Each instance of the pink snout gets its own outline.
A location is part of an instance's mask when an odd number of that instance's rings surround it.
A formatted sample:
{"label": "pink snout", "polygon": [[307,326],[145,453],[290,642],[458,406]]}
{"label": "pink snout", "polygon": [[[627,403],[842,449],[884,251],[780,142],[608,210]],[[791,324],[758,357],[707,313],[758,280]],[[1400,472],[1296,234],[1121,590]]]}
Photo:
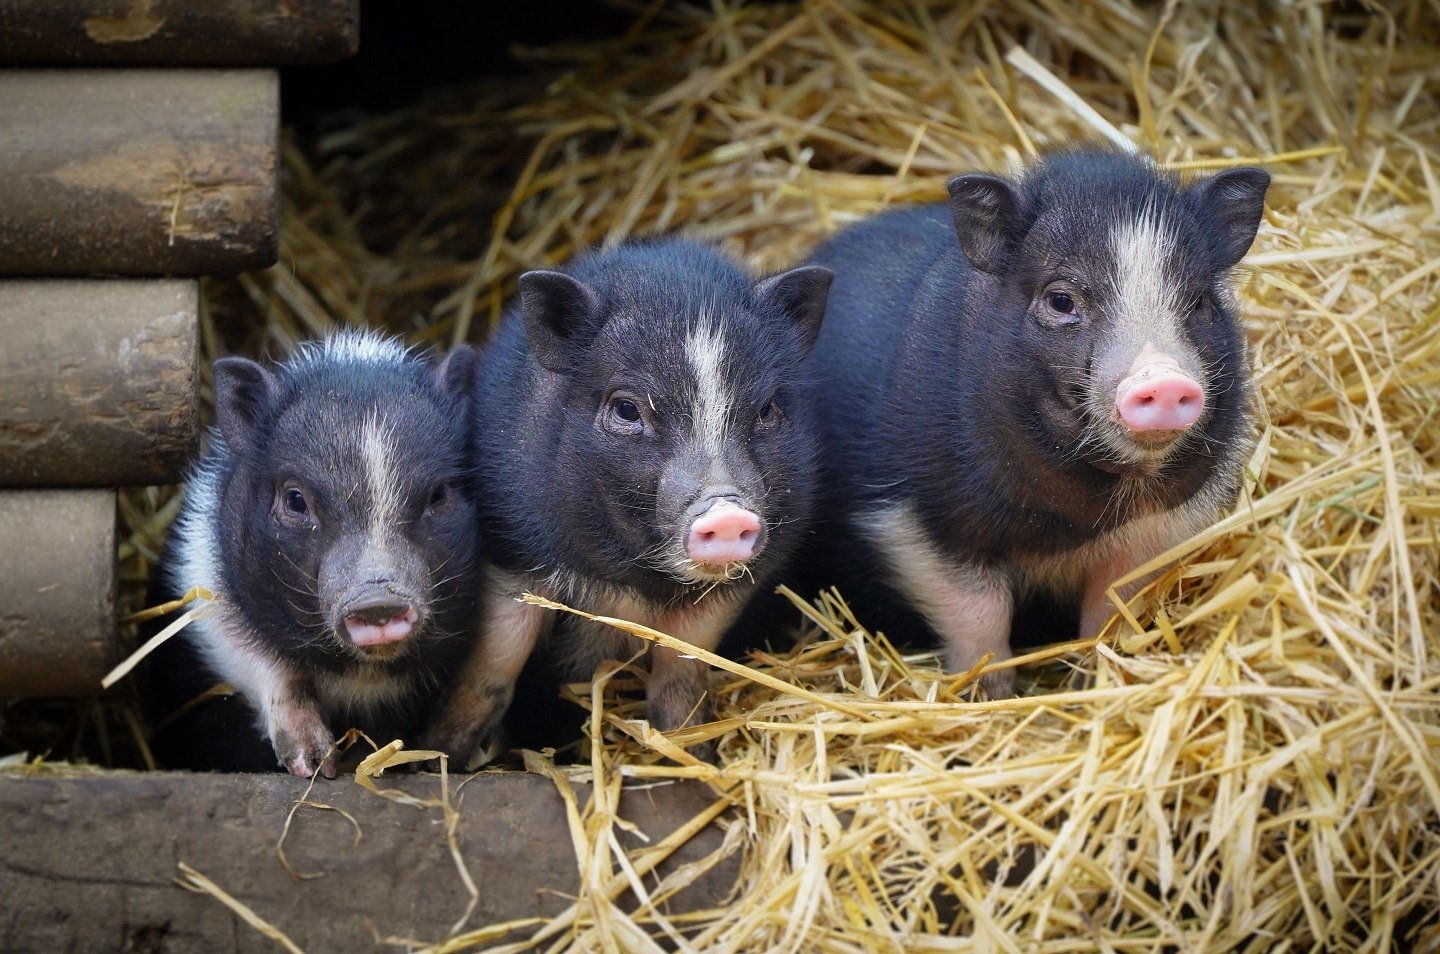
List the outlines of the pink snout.
{"label": "pink snout", "polygon": [[347,615],[344,621],[347,633],[352,643],[358,647],[370,647],[399,642],[410,635],[418,619],[418,614],[412,606],[367,609]]}
{"label": "pink snout", "polygon": [[1120,382],[1116,392],[1116,409],[1120,420],[1132,436],[1144,444],[1171,439],[1195,424],[1200,418],[1205,406],[1205,396],[1202,387],[1172,360],[1149,351],[1141,355],[1132,366],[1128,375]]}
{"label": "pink snout", "polygon": [[703,514],[692,522],[686,538],[686,551],[689,558],[699,563],[716,566],[748,561],[754,556],[762,525],[759,517],[754,513],[727,500],[719,499]]}

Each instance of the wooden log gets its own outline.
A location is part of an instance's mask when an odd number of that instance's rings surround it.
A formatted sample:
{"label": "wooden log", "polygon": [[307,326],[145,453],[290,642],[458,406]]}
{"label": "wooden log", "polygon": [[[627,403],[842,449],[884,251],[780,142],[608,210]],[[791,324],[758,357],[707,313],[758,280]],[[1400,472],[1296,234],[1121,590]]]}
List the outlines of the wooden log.
{"label": "wooden log", "polygon": [[189,275],[230,273],[268,266],[278,254],[278,80],[272,71],[112,70],[0,70],[0,273],[12,275]]}
{"label": "wooden log", "polygon": [[[308,880],[293,880],[275,852],[288,813],[305,792],[307,781],[286,776],[110,772],[73,778],[0,776],[0,949],[8,951],[194,951],[271,953],[281,948],[241,921],[213,897],[191,893],[175,885],[183,861],[310,951],[371,951],[378,936],[440,941],[470,901],[449,851],[440,811],[395,803],[371,794],[346,778],[318,782],[308,799],[341,811],[298,810],[284,846],[291,865]],[[459,805],[458,846],[479,891],[479,904],[464,926],[473,929],[517,919],[553,917],[567,909],[577,887],[577,865],[562,801],[550,779],[521,773],[486,773],[472,779],[452,801]],[[717,797],[702,783],[682,783],[626,790],[620,798],[619,817],[635,823],[654,844],[707,809]],[[670,915],[722,903],[739,865],[733,856],[660,907]],[[714,824],[704,827],[659,868],[662,875],[719,847],[723,833]],[[440,797],[438,776],[401,776],[379,783],[428,800]],[[532,934],[540,926],[530,922],[515,938]],[[652,873],[641,880],[652,890],[658,879]],[[575,784],[582,805],[589,786]]]}
{"label": "wooden log", "polygon": [[0,697],[85,695],[98,692],[101,678],[117,661],[115,605],[116,581],[116,502],[114,490],[42,491],[0,491]]}
{"label": "wooden log", "polygon": [[68,281],[0,281],[0,458],[0,486],[120,486],[177,482],[198,446],[198,285],[192,281]]}
{"label": "wooden log", "polygon": [[0,0],[0,62],[17,65],[81,63],[88,65],[280,66],[333,62],[356,53],[359,41],[359,0],[304,0],[300,3],[265,0]]}

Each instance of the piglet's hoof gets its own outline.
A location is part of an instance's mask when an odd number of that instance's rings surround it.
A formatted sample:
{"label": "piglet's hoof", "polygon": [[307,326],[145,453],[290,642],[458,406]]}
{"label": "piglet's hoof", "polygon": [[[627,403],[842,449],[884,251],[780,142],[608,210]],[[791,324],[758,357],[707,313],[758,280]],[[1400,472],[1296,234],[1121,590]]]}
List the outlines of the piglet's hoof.
{"label": "piglet's hoof", "polygon": [[[659,691],[650,697],[647,704],[647,717],[652,727],[659,731],[667,733],[713,721],[713,712],[705,692],[705,684],[693,685],[678,681],[659,686]],[[709,740],[685,747],[687,752],[701,761],[716,764],[719,760],[714,740]]]}
{"label": "piglet's hoof", "polygon": [[449,758],[450,768],[464,771],[473,771],[497,759],[506,749],[503,728],[497,725],[483,726],[466,725],[461,726],[436,723],[429,729],[422,740],[422,748],[444,752]]}
{"label": "piglet's hoof", "polygon": [[336,761],[333,751],[334,741],[322,726],[308,728],[304,736],[295,735],[283,730],[277,730],[273,743],[280,765],[293,775],[308,779],[318,772],[323,778],[334,779],[337,773]]}
{"label": "piglet's hoof", "polygon": [[661,732],[670,732],[680,729],[704,724],[713,720],[712,712],[708,702],[697,696],[680,697],[663,695],[649,701],[647,708],[647,717],[652,727]]}
{"label": "piglet's hoof", "polygon": [[719,765],[719,759],[716,741],[710,740],[686,747],[687,753],[702,761],[712,765]]}
{"label": "piglet's hoof", "polygon": [[1016,671],[1012,668],[986,673],[979,678],[979,684],[987,699],[995,700],[1012,698],[1016,696]]}

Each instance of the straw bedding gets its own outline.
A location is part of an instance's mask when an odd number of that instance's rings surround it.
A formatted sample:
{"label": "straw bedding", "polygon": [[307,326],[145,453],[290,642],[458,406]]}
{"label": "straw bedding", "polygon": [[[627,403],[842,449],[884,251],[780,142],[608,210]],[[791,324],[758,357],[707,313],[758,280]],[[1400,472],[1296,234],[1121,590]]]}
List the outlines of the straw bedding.
{"label": "straw bedding", "polygon": [[[1440,547],[1440,108],[1440,11],[1434,3],[1138,4],[1122,1],[868,4],[836,0],[748,7],[716,1],[710,9],[646,4],[624,38],[527,51],[536,80],[444,91],[391,115],[337,118],[323,135],[287,141],[282,265],[207,289],[205,349],[276,354],[339,323],[380,324],[423,344],[483,339],[520,272],[624,236],[673,229],[718,240],[760,270],[789,266],[832,230],[889,205],[942,198],[945,178],[961,170],[1010,168],[1036,151],[1083,139],[1133,143],[1170,167],[1192,171],[1263,162],[1275,177],[1261,234],[1238,276],[1259,400],[1257,439],[1237,512],[1177,551],[1183,559],[1123,610],[1099,642],[1057,645],[1022,664],[1020,699],[978,703],[928,655],[904,655],[865,631],[827,594],[799,648],[756,657],[717,675],[717,723],[689,734],[719,736],[721,766],[702,766],[639,722],[640,704],[597,683],[572,690],[593,709],[589,763],[562,771],[538,755],[529,764],[558,780],[576,771],[599,783],[574,824],[582,889],[570,913],[544,929],[512,932],[500,949],[761,951],[1440,949]],[[725,853],[743,857],[733,905],[669,920],[652,907],[627,915],[612,899],[664,855],[666,844],[620,857],[612,806],[620,779],[709,778],[730,821]],[[156,495],[130,498],[132,570],[138,576],[172,508]],[[444,942],[454,951],[500,943],[501,925]],[[647,880],[646,896],[658,904],[676,885]]]}

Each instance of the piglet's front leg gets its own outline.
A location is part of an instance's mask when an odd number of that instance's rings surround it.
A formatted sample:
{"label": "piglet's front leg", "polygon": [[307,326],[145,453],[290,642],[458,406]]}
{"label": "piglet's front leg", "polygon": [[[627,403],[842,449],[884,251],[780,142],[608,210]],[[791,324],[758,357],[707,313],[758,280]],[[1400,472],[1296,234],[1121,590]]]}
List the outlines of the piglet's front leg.
{"label": "piglet's front leg", "polygon": [[[966,572],[955,574],[946,584],[930,593],[934,601],[920,605],[924,615],[941,636],[946,650],[947,668],[952,672],[963,673],[972,669],[988,655],[993,663],[1011,659],[1010,637],[1013,612],[1013,597],[1007,581],[993,572],[967,568]],[[1013,668],[991,670],[980,676],[979,682],[988,699],[1010,698],[1015,695],[1016,674]]]}
{"label": "piglet's front leg", "polygon": [[[1135,521],[1117,542],[1113,551],[1094,565],[1086,577],[1081,609],[1080,638],[1093,638],[1099,635],[1117,609],[1107,593],[1117,580],[1190,537],[1203,523],[1203,516],[1181,511]],[[1115,588],[1121,602],[1126,603],[1163,571],[1164,567]]]}
{"label": "piglet's front leg", "polygon": [[[1082,602],[1080,636],[1085,639],[1098,637],[1106,624],[1116,611],[1116,607],[1108,595],[1108,591],[1115,581],[1139,563],[1126,556],[1110,559],[1093,568],[1087,578]],[[1154,576],[1150,574],[1115,589],[1122,603],[1128,602]]]}
{"label": "piglet's front leg", "polygon": [[[1010,581],[996,567],[957,562],[931,542],[913,508],[902,506],[862,516],[859,526],[884,558],[891,584],[939,636],[945,650],[948,671],[965,674],[989,655],[993,663],[1011,659],[1010,635],[1014,603]],[[982,674],[979,682],[989,699],[1006,698],[1015,695],[1015,671],[1007,667]]]}
{"label": "piglet's front leg", "polygon": [[466,771],[471,771],[498,758],[503,753],[506,744],[503,729],[503,717],[513,699],[514,685],[500,680],[481,679],[455,686],[444,707],[432,722],[422,739],[422,747],[442,752],[449,756],[455,766]]}
{"label": "piglet's front leg", "polygon": [[652,726],[663,733],[711,721],[712,709],[709,693],[709,666],[699,660],[682,656],[672,649],[656,646],[650,651],[651,670],[647,694],[647,716]]}
{"label": "piglet's front leg", "polygon": [[497,758],[504,749],[503,718],[512,701],[516,683],[546,621],[546,610],[516,601],[515,596],[525,590],[524,581],[501,575],[489,582],[476,644],[454,681],[449,696],[422,738],[422,746],[447,753],[457,767],[469,771]]}
{"label": "piglet's front leg", "polygon": [[[656,730],[668,732],[713,721],[713,712],[710,688],[710,666],[702,661],[662,646],[654,646],[650,653],[650,675],[647,687],[647,718]],[[698,602],[667,613],[658,621],[660,630],[700,648],[713,651],[743,605],[743,601],[726,598],[731,595],[711,593]],[[714,761],[716,754],[713,741],[690,746],[689,752],[704,761]]]}
{"label": "piglet's front leg", "polygon": [[280,766],[294,775],[307,778],[318,772],[328,779],[337,775],[332,749],[334,737],[321,714],[312,686],[294,667],[276,655],[258,648],[261,642],[235,615],[222,612],[213,632],[216,650],[223,664],[220,668],[225,677],[258,711],[262,729],[273,747]]}

